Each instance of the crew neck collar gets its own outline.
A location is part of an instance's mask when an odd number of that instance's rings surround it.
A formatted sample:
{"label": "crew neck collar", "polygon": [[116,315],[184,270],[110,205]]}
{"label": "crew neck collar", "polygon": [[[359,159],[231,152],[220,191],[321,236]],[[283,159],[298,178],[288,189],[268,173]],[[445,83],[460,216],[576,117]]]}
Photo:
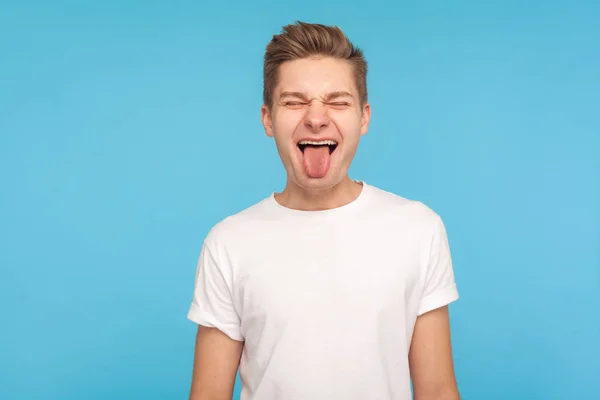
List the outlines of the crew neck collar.
{"label": "crew neck collar", "polygon": [[271,193],[269,197],[266,199],[269,205],[277,212],[283,215],[302,217],[318,217],[345,214],[361,207],[366,201],[371,188],[367,183],[361,180],[355,180],[355,182],[363,185],[360,192],[356,199],[344,205],[330,209],[318,210],[304,210],[294,209],[281,205],[275,198],[275,192]]}

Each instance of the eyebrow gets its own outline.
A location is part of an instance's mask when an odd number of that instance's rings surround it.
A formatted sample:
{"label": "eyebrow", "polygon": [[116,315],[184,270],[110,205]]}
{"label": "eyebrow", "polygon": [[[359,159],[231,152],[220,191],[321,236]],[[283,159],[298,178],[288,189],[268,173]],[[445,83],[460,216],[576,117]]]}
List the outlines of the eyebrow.
{"label": "eyebrow", "polygon": [[329,93],[325,96],[325,102],[333,100],[337,98],[344,97],[348,97],[353,98],[352,94],[348,92],[344,91],[336,91]]}
{"label": "eyebrow", "polygon": [[[328,93],[324,96],[324,101],[326,102],[342,97],[348,97],[353,98],[352,94],[348,92],[344,91],[336,91]],[[308,97],[305,93],[299,92],[291,92],[282,92],[280,96],[280,100],[286,97],[295,97],[307,102],[310,101]]]}
{"label": "eyebrow", "polygon": [[280,96],[280,99],[282,99],[286,97],[293,97],[298,98],[304,101],[309,101],[308,96],[305,94],[301,92],[282,92]]}

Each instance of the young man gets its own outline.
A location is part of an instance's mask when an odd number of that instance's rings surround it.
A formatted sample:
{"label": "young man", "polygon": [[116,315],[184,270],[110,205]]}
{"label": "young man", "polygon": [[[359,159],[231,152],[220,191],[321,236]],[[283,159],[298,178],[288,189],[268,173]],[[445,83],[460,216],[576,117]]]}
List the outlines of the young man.
{"label": "young man", "polygon": [[205,239],[199,260],[193,299],[188,317],[198,325],[190,400],[231,400],[238,366],[242,382],[241,400],[411,400],[411,377],[416,400],[454,400],[459,398],[453,366],[447,305],[458,298],[445,229],[439,216],[423,204],[389,193],[363,182],[350,179],[347,173],[362,135],[367,133],[371,112],[367,99],[366,64],[361,51],[353,46],[338,27],[299,23],[288,26],[267,45],[264,66],[264,104],[261,117],[267,135],[273,138],[287,174],[287,183],[282,193],[273,193],[262,201],[216,224]]}

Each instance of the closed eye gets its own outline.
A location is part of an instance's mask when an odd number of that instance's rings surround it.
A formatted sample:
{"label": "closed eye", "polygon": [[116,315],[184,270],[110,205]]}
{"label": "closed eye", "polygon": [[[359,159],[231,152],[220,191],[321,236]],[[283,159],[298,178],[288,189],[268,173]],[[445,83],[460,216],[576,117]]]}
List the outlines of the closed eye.
{"label": "closed eye", "polygon": [[282,103],[284,106],[293,107],[297,107],[302,106],[307,104],[306,102],[294,101],[290,101]]}
{"label": "closed eye", "polygon": [[[310,104],[309,102],[303,101],[284,101],[286,102],[282,102],[282,105],[289,108],[296,109],[303,107]],[[347,108],[351,106],[351,103],[346,101],[339,101],[337,102],[331,102],[323,103],[326,105],[332,107],[336,109],[343,109]]]}
{"label": "closed eye", "polygon": [[331,103],[326,103],[336,108],[345,108],[350,106],[350,103],[348,102],[329,102]]}

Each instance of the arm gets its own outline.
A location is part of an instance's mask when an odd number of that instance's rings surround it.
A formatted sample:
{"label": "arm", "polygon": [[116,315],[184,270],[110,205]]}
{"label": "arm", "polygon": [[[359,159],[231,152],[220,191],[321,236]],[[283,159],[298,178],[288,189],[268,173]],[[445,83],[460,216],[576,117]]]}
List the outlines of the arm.
{"label": "arm", "polygon": [[210,328],[199,325],[196,340],[192,381],[191,389],[189,400],[232,400],[235,379],[243,347],[243,342],[232,339],[216,328]]}
{"label": "arm", "polygon": [[410,349],[409,361],[415,400],[460,400],[453,367],[448,307],[444,306],[423,314],[417,318]]}

